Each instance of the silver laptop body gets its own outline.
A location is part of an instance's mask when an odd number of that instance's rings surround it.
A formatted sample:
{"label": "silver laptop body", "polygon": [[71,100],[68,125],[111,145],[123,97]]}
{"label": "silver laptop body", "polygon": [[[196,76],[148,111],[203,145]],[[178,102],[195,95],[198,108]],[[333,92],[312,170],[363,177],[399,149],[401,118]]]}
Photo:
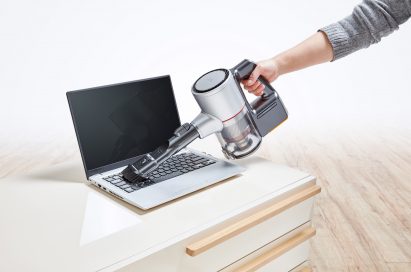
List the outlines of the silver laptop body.
{"label": "silver laptop body", "polygon": [[162,181],[158,183],[142,188],[130,193],[125,192],[123,189],[103,179],[105,177],[120,173],[125,167],[118,168],[104,173],[94,175],[89,178],[91,183],[111,194],[133,205],[145,210],[159,205],[169,201],[188,194],[238,174],[245,169],[240,166],[223,160],[217,159],[209,155],[188,148],[179,152],[179,154],[189,152],[216,161],[216,163],[204,167],[188,173],[182,174],[176,177]]}

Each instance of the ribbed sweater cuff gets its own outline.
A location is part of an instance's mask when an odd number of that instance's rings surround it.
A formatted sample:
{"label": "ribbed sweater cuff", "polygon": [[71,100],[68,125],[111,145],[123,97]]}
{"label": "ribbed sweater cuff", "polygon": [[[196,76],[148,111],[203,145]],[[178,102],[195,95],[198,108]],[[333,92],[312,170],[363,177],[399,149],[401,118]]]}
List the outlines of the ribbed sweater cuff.
{"label": "ribbed sweater cuff", "polygon": [[333,49],[333,58],[332,62],[343,57],[351,53],[350,47],[349,44],[349,36],[342,26],[338,23],[335,23],[328,26],[324,27],[319,30],[326,34],[331,45]]}

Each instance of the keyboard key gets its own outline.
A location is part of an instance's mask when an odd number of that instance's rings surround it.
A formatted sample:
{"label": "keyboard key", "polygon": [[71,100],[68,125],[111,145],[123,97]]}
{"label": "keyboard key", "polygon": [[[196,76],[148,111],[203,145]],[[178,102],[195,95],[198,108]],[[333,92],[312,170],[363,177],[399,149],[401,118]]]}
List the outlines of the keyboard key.
{"label": "keyboard key", "polygon": [[121,179],[117,179],[119,180],[115,180],[111,182],[111,183],[115,185],[119,183],[125,181]]}
{"label": "keyboard key", "polygon": [[129,193],[134,192],[134,189],[131,187],[124,189],[125,191]]}
{"label": "keyboard key", "polygon": [[137,190],[141,188],[137,185],[135,184],[134,184],[133,184],[129,187],[132,188],[133,190]]}
{"label": "keyboard key", "polygon": [[127,184],[120,186],[119,187],[123,189],[129,188],[130,186],[131,185],[127,183]]}
{"label": "keyboard key", "polygon": [[120,187],[127,184],[125,181],[122,181],[116,184],[115,185],[119,187]]}

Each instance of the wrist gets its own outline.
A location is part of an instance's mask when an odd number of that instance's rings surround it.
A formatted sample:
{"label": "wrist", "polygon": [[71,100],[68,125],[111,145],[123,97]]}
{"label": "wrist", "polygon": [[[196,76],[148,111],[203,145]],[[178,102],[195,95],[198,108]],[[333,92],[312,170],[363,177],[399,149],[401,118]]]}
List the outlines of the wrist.
{"label": "wrist", "polygon": [[272,58],[271,59],[272,65],[276,68],[277,72],[277,76],[279,76],[285,74],[287,70],[287,62],[285,58],[281,54],[276,56]]}

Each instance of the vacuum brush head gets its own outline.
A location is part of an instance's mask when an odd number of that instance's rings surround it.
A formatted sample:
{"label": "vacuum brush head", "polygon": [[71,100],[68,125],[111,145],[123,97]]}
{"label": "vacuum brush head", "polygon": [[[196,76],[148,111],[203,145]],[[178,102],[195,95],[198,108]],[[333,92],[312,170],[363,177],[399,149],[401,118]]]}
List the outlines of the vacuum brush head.
{"label": "vacuum brush head", "polygon": [[148,179],[134,172],[133,166],[132,165],[128,165],[122,172],[123,178],[132,183],[137,183],[142,182],[144,181]]}

